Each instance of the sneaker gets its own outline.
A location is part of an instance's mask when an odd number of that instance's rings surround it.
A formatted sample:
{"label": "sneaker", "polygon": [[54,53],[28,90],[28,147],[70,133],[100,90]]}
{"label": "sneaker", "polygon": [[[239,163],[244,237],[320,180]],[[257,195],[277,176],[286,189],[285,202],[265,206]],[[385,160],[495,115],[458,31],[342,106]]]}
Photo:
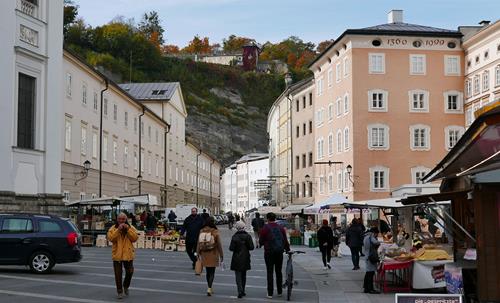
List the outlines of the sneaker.
{"label": "sneaker", "polygon": [[236,297],[239,299],[243,298],[243,296],[244,295],[240,294]]}
{"label": "sneaker", "polygon": [[328,270],[330,268],[328,266],[324,266],[324,270]]}
{"label": "sneaker", "polygon": [[278,297],[282,297],[282,293],[278,293],[277,296]]}
{"label": "sneaker", "polygon": [[208,288],[207,291],[207,296],[212,296],[213,291],[212,288]]}
{"label": "sneaker", "polygon": [[247,295],[245,294],[247,293],[243,292],[242,295],[244,297]]}
{"label": "sneaker", "polygon": [[269,299],[272,299],[274,297],[271,295],[267,295],[268,300]]}
{"label": "sneaker", "polygon": [[331,265],[329,264],[327,264],[327,269],[331,269]]}
{"label": "sneaker", "polygon": [[123,293],[118,293],[117,295],[117,299],[120,300],[124,298],[124,297]]}
{"label": "sneaker", "polygon": [[124,294],[127,298],[129,296],[129,292],[128,288],[125,288],[124,290]]}

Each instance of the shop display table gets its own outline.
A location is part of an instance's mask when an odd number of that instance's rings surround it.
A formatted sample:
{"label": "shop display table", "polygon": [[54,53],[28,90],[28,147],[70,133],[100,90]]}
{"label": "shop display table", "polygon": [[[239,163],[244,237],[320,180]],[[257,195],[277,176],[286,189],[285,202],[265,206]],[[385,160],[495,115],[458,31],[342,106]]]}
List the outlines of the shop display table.
{"label": "shop display table", "polygon": [[453,260],[445,260],[427,261],[415,260],[414,264],[413,273],[413,289],[425,289],[442,288],[446,287],[445,274],[445,264],[453,263]]}
{"label": "shop display table", "polygon": [[376,278],[376,283],[379,284],[380,291],[384,293],[389,292],[411,292],[411,271],[413,260],[405,261],[398,261],[391,259],[386,259],[382,261],[378,270]]}

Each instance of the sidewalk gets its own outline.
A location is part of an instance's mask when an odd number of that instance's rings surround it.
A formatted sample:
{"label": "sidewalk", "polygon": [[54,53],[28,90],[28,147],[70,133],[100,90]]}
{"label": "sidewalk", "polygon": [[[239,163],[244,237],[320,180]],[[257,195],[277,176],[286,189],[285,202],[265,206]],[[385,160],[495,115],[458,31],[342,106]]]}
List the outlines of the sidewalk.
{"label": "sidewalk", "polygon": [[365,294],[362,289],[364,274],[364,258],[360,261],[361,270],[355,271],[352,270],[351,256],[346,256],[339,258],[332,258],[333,266],[331,270],[325,270],[321,260],[321,254],[317,248],[311,248],[304,246],[293,246],[293,249],[305,251],[306,254],[294,255],[294,262],[309,272],[317,287],[320,303],[326,302],[351,303],[390,303],[394,302],[394,294]]}

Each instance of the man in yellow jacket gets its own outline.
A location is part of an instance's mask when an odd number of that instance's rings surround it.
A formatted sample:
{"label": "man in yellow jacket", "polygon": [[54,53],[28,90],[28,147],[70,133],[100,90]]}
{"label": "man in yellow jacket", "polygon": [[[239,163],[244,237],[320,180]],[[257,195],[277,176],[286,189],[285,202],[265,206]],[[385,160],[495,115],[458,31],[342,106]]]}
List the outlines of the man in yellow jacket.
{"label": "man in yellow jacket", "polygon": [[[129,295],[128,287],[129,288],[132,276],[134,270],[133,266],[133,262],[135,255],[133,244],[138,239],[137,230],[128,224],[126,214],[120,213],[117,218],[117,223],[108,230],[107,235],[108,240],[112,242],[112,256],[116,285],[118,294],[116,298],[121,299],[125,296]],[[125,270],[125,277],[122,283],[122,266]]]}

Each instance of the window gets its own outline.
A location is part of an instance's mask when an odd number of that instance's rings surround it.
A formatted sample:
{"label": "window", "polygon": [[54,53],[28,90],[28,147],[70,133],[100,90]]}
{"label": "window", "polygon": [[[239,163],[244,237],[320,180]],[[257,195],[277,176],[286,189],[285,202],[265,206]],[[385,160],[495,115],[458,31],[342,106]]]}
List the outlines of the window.
{"label": "window", "polygon": [[312,106],[313,104],[313,95],[311,92],[309,95],[309,105]]}
{"label": "window", "polygon": [[341,116],[343,111],[342,108],[342,99],[340,98],[339,97],[336,101],[336,107],[337,117],[340,117]]}
{"label": "window", "polygon": [[309,133],[312,133],[313,129],[313,122],[311,121],[309,121]]}
{"label": "window", "polygon": [[124,168],[128,168],[128,146],[126,142],[125,142],[124,146],[123,163]]}
{"label": "window", "polygon": [[137,133],[138,124],[138,120],[137,117],[134,117],[134,133]]}
{"label": "window", "polygon": [[341,65],[342,64],[338,63],[336,65],[336,82],[340,82],[341,80]]}
{"label": "window", "polygon": [[349,74],[350,67],[349,64],[349,58],[345,57],[343,60],[343,70],[344,74],[343,72],[344,77],[347,77]]}
{"label": "window", "polygon": [[97,131],[94,130],[92,133],[92,156],[95,160],[97,158],[98,154],[98,136]]}
{"label": "window", "polygon": [[155,143],[158,144],[159,144],[159,132],[157,128],[155,131]]}
{"label": "window", "polygon": [[319,138],[317,142],[317,155],[318,159],[323,159],[324,155],[324,142],[323,138]]}
{"label": "window", "polygon": [[148,136],[150,142],[152,137],[151,127],[152,126],[148,126]]}
{"label": "window", "polygon": [[428,112],[429,110],[429,105],[428,107],[429,101],[429,94],[427,91],[419,90],[413,90],[409,92],[409,96],[410,112]]}
{"label": "window", "polygon": [[319,80],[318,78],[317,87],[317,95],[320,96],[322,94],[323,90],[323,80],[321,77]]}
{"label": "window", "polygon": [[350,95],[346,94],[344,96],[344,114],[347,114],[349,111],[350,106],[349,103],[349,96]]}
{"label": "window", "polygon": [[337,192],[341,193],[343,189],[343,184],[342,184],[343,182],[342,171],[338,171],[337,174]]}
{"label": "window", "polygon": [[477,75],[475,77],[474,75],[473,86],[473,91],[474,95],[479,94],[480,92],[480,77],[481,76]]}
{"label": "window", "polygon": [[344,130],[344,151],[348,151],[350,146],[350,142],[349,139],[350,141],[349,129],[347,126]]}
{"label": "window", "polygon": [[372,74],[384,74],[385,72],[385,54],[381,53],[370,53],[369,56],[369,73]]}
{"label": "window", "polygon": [[428,174],[430,171],[430,169],[422,166],[417,166],[419,167],[412,167],[411,170],[412,184],[423,184],[422,180],[424,176]]}
{"label": "window", "polygon": [[303,99],[303,108],[306,108],[306,97],[304,94]]}
{"label": "window", "polygon": [[38,221],[39,228],[39,232],[52,233],[58,233],[63,231],[61,227],[57,222],[53,221],[45,220],[40,220],[42,221]]}
{"label": "window", "polygon": [[330,193],[334,191],[334,181],[333,174],[330,174],[328,177],[328,192]]}
{"label": "window", "polygon": [[103,115],[106,116],[107,116],[108,112],[108,102],[107,98],[104,98],[103,103]]}
{"label": "window", "polygon": [[300,104],[299,100],[297,98],[296,103],[296,112],[299,112]]}
{"label": "window", "polygon": [[468,78],[465,82],[466,95],[467,97],[471,97],[472,95],[472,81],[469,79]]}
{"label": "window", "polygon": [[302,197],[306,197],[307,195],[307,191],[306,182],[302,182]]}
{"label": "window", "polygon": [[300,192],[300,187],[299,183],[296,183],[295,186],[295,196],[296,198],[300,197],[300,193],[299,190]]}
{"label": "window", "polygon": [[372,124],[368,126],[368,150],[389,150],[389,127],[383,124]]}
{"label": "window", "polygon": [[82,90],[82,104],[86,105],[87,103],[87,86],[84,84],[83,83]]}
{"label": "window", "polygon": [[312,167],[313,165],[313,154],[311,151],[309,154],[309,167]]}
{"label": "window", "polygon": [[65,122],[65,148],[67,151],[71,151],[71,121],[69,117],[66,117]]}
{"label": "window", "polygon": [[344,170],[343,174],[344,178],[343,183],[343,191],[345,192],[349,192],[350,190],[350,180],[349,175],[347,171],[348,170]]}
{"label": "window", "polygon": [[306,168],[306,163],[307,165],[306,161],[307,163],[306,158],[306,154],[303,154],[302,157],[302,168]]}
{"label": "window", "polygon": [[459,126],[449,126],[445,128],[445,147],[447,150],[451,150],[456,144],[465,131],[463,127]]}
{"label": "window", "polygon": [[424,55],[410,55],[410,74],[413,75],[425,75],[426,71],[426,56]]}
{"label": "window", "polygon": [[445,111],[447,113],[462,113],[463,111],[463,98],[461,93],[457,91],[448,91],[444,93]]}
{"label": "window", "polygon": [[159,177],[159,160],[157,159],[155,159],[155,176],[158,177]]}
{"label": "window", "polygon": [[334,112],[334,107],[333,103],[330,103],[328,107],[328,120],[331,121],[333,120]]}
{"label": "window", "polygon": [[97,92],[94,92],[93,95],[93,110],[96,111],[98,110],[98,96]]}
{"label": "window", "polygon": [[33,224],[31,220],[30,219],[14,218],[6,218],[3,220],[2,229],[2,233],[29,233],[33,232]]}
{"label": "window", "polygon": [[117,152],[118,146],[116,140],[113,140],[113,147],[112,152],[113,164],[117,164]]}
{"label": "window", "polygon": [[379,166],[374,167],[370,168],[370,183],[371,191],[387,191],[389,188],[389,169],[385,167]]}
{"label": "window", "polygon": [[498,65],[497,67],[496,65],[495,72],[495,86],[500,86],[500,65]]}
{"label": "window", "polygon": [[411,150],[429,150],[430,148],[430,127],[429,127],[425,125],[415,125],[410,127],[411,139]]}
{"label": "window", "polygon": [[124,125],[127,129],[128,125],[128,113],[126,110],[124,113]]}
{"label": "window", "polygon": [[297,124],[296,129],[296,137],[299,138],[300,134],[300,128]]}
{"label": "window", "polygon": [[67,73],[66,76],[66,95],[67,97],[71,97],[72,95],[72,75],[69,73]]}
{"label": "window", "polygon": [[108,137],[107,135],[103,135],[102,141],[103,139],[102,154],[102,159],[103,161],[107,161],[108,149]]}
{"label": "window", "polygon": [[306,123],[303,123],[303,136],[305,136],[307,132],[306,131]]}
{"label": "window", "polygon": [[471,125],[474,119],[473,114],[472,107],[470,107],[466,109],[465,118],[465,123],[467,127]]}
{"label": "window", "polygon": [[87,129],[86,125],[82,125],[81,128],[81,155],[83,155],[85,156],[87,152]]}
{"label": "window", "polygon": [[387,91],[383,90],[372,90],[368,91],[368,97],[369,111],[374,111],[387,112],[388,107],[387,106],[387,98],[388,94]]}
{"label": "window", "polygon": [[330,133],[328,137],[328,154],[331,155],[333,154],[334,149],[333,144],[334,146],[334,138],[333,133]]}
{"label": "window", "polygon": [[137,150],[134,149],[133,156],[134,166],[134,170],[137,171],[138,169],[138,159]]}
{"label": "window", "polygon": [[328,86],[331,87],[333,83],[333,71],[334,70],[330,69],[328,71],[327,82],[328,80]]}
{"label": "window", "polygon": [[35,145],[35,113],[36,109],[35,105],[36,101],[36,96],[35,92],[36,88],[36,78],[20,73],[18,74],[18,87],[17,132],[17,146],[23,148],[34,149]]}
{"label": "window", "polygon": [[452,56],[446,55],[444,56],[445,64],[445,75],[450,76],[456,76],[460,75],[460,57],[458,56]]}
{"label": "window", "polygon": [[319,109],[317,112],[317,125],[318,127],[322,125],[323,125],[323,115],[324,109]]}
{"label": "window", "polygon": [[337,153],[341,153],[342,151],[342,132],[343,131],[339,130],[337,132]]}
{"label": "window", "polygon": [[483,74],[482,79],[483,77],[482,89],[483,87],[483,92],[488,90],[489,88],[489,71],[485,71]]}
{"label": "window", "polygon": [[324,194],[324,184],[325,186],[324,182],[325,184],[324,178],[325,180],[324,176],[320,176],[319,179],[319,190],[320,194]]}
{"label": "window", "polygon": [[300,167],[300,156],[296,156],[296,169],[298,170]]}
{"label": "window", "polygon": [[118,108],[117,104],[113,104],[113,119],[115,123],[117,120],[118,112]]}

